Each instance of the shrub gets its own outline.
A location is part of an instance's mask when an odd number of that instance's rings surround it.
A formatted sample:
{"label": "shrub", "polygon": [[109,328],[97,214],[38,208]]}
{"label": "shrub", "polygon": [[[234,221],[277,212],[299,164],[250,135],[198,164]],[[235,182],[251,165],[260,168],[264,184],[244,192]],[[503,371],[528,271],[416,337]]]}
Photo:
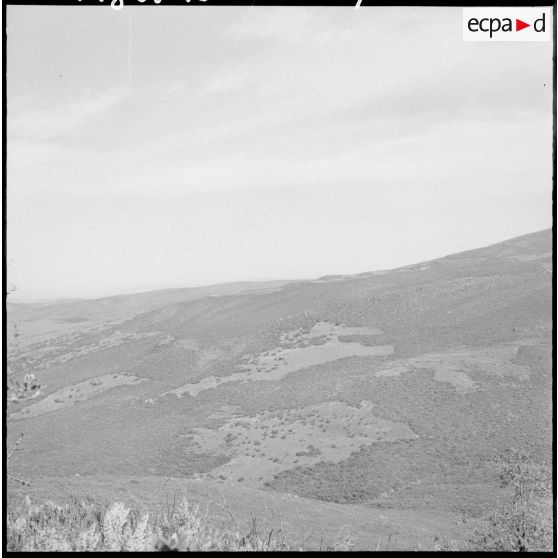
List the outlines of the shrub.
{"label": "shrub", "polygon": [[512,500],[499,510],[485,513],[482,521],[468,541],[470,547],[475,550],[490,551],[553,551],[553,530],[550,476],[548,471],[536,465],[528,455],[516,450],[507,450],[498,455],[501,462],[500,480],[502,487],[512,488]]}
{"label": "shrub", "polygon": [[47,386],[40,385],[33,374],[30,373],[25,375],[22,383],[14,378],[10,378],[8,382],[8,403],[19,403],[39,396],[41,389]]}
{"label": "shrub", "polygon": [[[277,551],[304,550],[304,541],[301,548],[292,548],[282,527],[266,528],[253,517],[247,529],[241,526],[226,505],[219,505],[230,517],[229,525],[219,529],[212,526],[209,506],[202,510],[199,505],[192,505],[185,496],[179,501],[175,500],[158,516],[152,517],[147,513],[132,509],[119,501],[106,506],[89,497],[72,499],[62,506],[50,501],[37,506],[27,497],[16,496],[9,499],[6,521],[7,551],[141,551],[164,550],[197,551]],[[331,544],[322,546],[323,550],[349,550],[353,544],[350,530],[345,527],[334,536]]]}

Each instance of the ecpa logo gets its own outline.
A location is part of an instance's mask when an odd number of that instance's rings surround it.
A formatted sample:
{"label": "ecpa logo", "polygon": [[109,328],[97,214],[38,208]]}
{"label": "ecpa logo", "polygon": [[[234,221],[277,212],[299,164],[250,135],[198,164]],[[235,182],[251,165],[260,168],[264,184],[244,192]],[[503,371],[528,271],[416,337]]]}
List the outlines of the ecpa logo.
{"label": "ecpa logo", "polygon": [[548,41],[551,37],[552,16],[550,8],[463,8],[463,41]]}

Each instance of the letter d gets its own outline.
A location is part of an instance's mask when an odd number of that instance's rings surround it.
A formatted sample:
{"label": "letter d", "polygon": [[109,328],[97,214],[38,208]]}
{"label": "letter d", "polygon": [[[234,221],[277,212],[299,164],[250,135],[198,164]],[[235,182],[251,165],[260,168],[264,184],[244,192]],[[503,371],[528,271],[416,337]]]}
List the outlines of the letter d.
{"label": "letter d", "polygon": [[[536,32],[545,32],[545,13],[543,13],[542,17],[538,19],[535,20],[533,27]],[[539,23],[543,24],[542,25],[541,28],[538,27]]]}

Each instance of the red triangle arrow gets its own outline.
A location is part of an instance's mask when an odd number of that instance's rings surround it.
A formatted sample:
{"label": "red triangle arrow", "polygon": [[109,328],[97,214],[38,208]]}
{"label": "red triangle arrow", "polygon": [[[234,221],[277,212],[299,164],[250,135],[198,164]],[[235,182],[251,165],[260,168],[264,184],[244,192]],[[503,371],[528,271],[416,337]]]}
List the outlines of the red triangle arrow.
{"label": "red triangle arrow", "polygon": [[530,24],[526,23],[519,19],[516,19],[516,31],[519,31],[526,28],[530,26]]}

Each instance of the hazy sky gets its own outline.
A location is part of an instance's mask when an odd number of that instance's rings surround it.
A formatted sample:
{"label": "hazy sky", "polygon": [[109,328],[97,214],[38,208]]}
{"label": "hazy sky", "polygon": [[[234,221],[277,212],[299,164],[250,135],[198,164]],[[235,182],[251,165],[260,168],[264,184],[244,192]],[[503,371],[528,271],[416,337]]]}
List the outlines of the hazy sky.
{"label": "hazy sky", "polygon": [[18,299],[89,297],[159,288],[245,280],[306,278],[390,268],[496,242],[551,226],[552,43],[482,43],[462,42],[462,8],[282,8],[214,7],[127,6],[118,12],[108,7],[7,6],[8,181],[7,185],[8,281],[18,286]]}

